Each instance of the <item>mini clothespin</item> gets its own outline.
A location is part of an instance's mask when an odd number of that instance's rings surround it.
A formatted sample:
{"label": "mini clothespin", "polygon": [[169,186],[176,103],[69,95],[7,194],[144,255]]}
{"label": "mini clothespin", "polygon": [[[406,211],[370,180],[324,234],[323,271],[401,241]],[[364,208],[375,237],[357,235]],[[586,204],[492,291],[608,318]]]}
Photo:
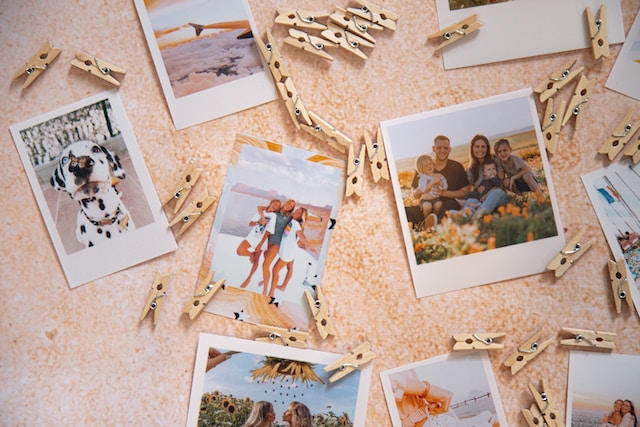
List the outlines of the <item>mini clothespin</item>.
{"label": "mini clothespin", "polygon": [[375,184],[381,179],[389,180],[390,178],[385,148],[380,128],[378,128],[375,140],[372,140],[368,133],[364,131],[364,138],[367,154],[371,169],[371,171]]}
{"label": "mini clothespin", "polygon": [[222,279],[214,283],[212,282],[214,271],[210,271],[208,275],[196,289],[190,300],[183,306],[182,313],[184,314],[188,314],[190,319],[192,320],[199,315],[206,305],[221,288],[224,289],[225,285],[225,279]]}
{"label": "mini clothespin", "polygon": [[360,6],[360,8],[349,8],[346,10],[354,15],[373,23],[388,29],[395,31],[396,27],[396,22],[399,18],[399,15],[395,12],[383,8],[373,3],[366,0],[355,0]]}
{"label": "mini clothespin", "polygon": [[586,6],[586,14],[589,33],[591,40],[594,59],[598,59],[602,56],[609,57],[609,47],[607,25],[606,21],[605,6],[603,3],[599,10],[598,18],[595,19],[590,7]]}
{"label": "mini clothespin", "polygon": [[527,420],[530,427],[538,427],[542,426],[553,427],[564,427],[564,423],[557,412],[553,399],[547,390],[547,386],[546,382],[543,378],[541,381],[542,387],[542,391],[540,392],[530,383],[528,387],[534,399],[534,403],[532,406],[533,411],[529,411],[529,414],[525,413],[526,409],[522,410],[523,414]]}
{"label": "mini clothespin", "polygon": [[311,126],[311,119],[305,106],[293,82],[292,78],[288,77],[284,82],[277,82],[276,85],[279,91],[292,120],[298,130],[300,128],[301,123]]}
{"label": "mini clothespin", "polygon": [[539,330],[530,338],[517,348],[517,350],[513,353],[504,361],[504,365],[511,368],[511,374],[514,375],[530,361],[540,354],[553,341],[550,339],[539,344],[542,331]]}
{"label": "mini clothespin", "polygon": [[630,292],[629,282],[627,276],[626,267],[624,258],[620,258],[617,262],[612,261],[608,261],[608,268],[613,294],[616,311],[617,314],[621,313],[622,301],[626,301],[630,311],[634,311],[634,304]]}
{"label": "mini clothespin", "polygon": [[575,78],[584,71],[584,66],[581,66],[571,72],[571,68],[576,64],[577,59],[569,61],[551,74],[547,79],[534,88],[534,92],[540,93],[540,102],[544,103]]}
{"label": "mini clothespin", "polygon": [[337,44],[319,37],[315,36],[294,28],[289,28],[289,37],[284,39],[284,43],[288,44],[301,50],[331,61],[334,60],[332,56],[326,52],[325,47],[332,48],[338,47]]}
{"label": "mini clothespin", "polygon": [[453,351],[462,350],[491,350],[504,348],[504,344],[496,343],[495,340],[499,338],[504,337],[507,333],[499,332],[495,333],[454,334],[452,338],[456,341],[453,347]]}
{"label": "mini clothespin", "polygon": [[358,346],[346,355],[340,358],[334,362],[328,365],[323,368],[325,372],[336,371],[329,379],[329,382],[333,383],[354,371],[375,358],[375,354],[370,351],[370,342],[364,342]]}
{"label": "mini clothespin", "polygon": [[283,82],[291,76],[288,69],[283,61],[275,40],[270,32],[267,30],[266,34],[267,38],[266,44],[260,37],[255,37],[256,44],[261,54],[266,61],[275,83],[276,82]]}
{"label": "mini clothespin", "polygon": [[124,75],[126,70],[118,66],[109,63],[83,51],[78,50],[76,53],[76,58],[70,64],[76,67],[102,79],[118,87],[120,86],[120,82],[111,74],[116,73]]}
{"label": "mini clothespin", "polygon": [[61,49],[52,47],[51,41],[46,41],[32,57],[28,59],[26,63],[18,69],[12,77],[12,80],[26,74],[27,77],[22,87],[27,88],[57,57],[60,53]]}
{"label": "mini clothespin", "polygon": [[326,26],[318,21],[320,19],[326,19],[330,14],[319,12],[287,8],[278,8],[277,11],[278,15],[275,19],[275,23],[289,26],[309,29],[322,30],[326,29]]}
{"label": "mini clothespin", "polygon": [[638,137],[635,141],[631,143],[625,148],[624,153],[625,156],[631,156],[632,158],[633,163],[636,164],[640,161],[640,136],[638,136]]}
{"label": "mini clothespin", "polygon": [[375,38],[369,33],[369,30],[383,30],[383,27],[377,24],[368,21],[359,20],[357,16],[349,13],[344,9],[335,6],[334,13],[329,16],[329,20],[349,32],[359,36],[371,43],[375,44],[376,42]]}
{"label": "mini clothespin", "polygon": [[357,56],[365,60],[369,58],[367,56],[359,47],[366,47],[373,48],[374,44],[363,38],[344,29],[334,23],[330,22],[326,30],[322,31],[321,35],[328,40],[336,44],[340,47]]}
{"label": "mini clothespin", "polygon": [[573,264],[576,261],[590,248],[593,242],[590,240],[584,243],[580,242],[585,233],[585,229],[581,229],[563,248],[552,260],[547,266],[547,270],[553,270],[556,278],[561,277]]}
{"label": "mini clothespin", "polygon": [[166,297],[168,284],[171,276],[170,274],[164,275],[159,272],[157,272],[152,286],[150,290],[141,315],[140,320],[141,321],[148,315],[149,311],[154,311],[153,322],[155,326],[158,321],[161,309],[163,305],[165,297]]}
{"label": "mini clothespin", "polygon": [[309,126],[304,124],[300,124],[301,128],[315,137],[322,140],[329,145],[343,153],[347,151],[347,147],[352,143],[351,139],[332,125],[311,110],[308,113],[313,125]]}
{"label": "mini clothespin", "polygon": [[610,350],[615,348],[614,340],[616,335],[615,333],[590,330],[576,329],[572,328],[562,327],[562,331],[566,332],[573,335],[573,338],[560,340],[562,345],[568,345],[580,347],[604,349],[608,349]]}
{"label": "mini clothespin", "polygon": [[306,341],[308,337],[308,333],[293,329],[289,329],[272,326],[261,324],[256,325],[262,330],[270,334],[266,337],[259,337],[255,339],[255,341],[262,342],[266,342],[278,345],[287,346],[298,348],[307,348]]}
{"label": "mini clothespin", "polygon": [[326,339],[328,335],[336,336],[336,331],[333,324],[330,313],[320,286],[315,286],[316,296],[314,299],[308,289],[304,291],[308,303],[317,327],[319,333],[322,339]]}
{"label": "mini clothespin", "polygon": [[599,149],[598,153],[608,155],[609,160],[613,160],[627,143],[640,128],[640,120],[633,123],[631,121],[633,111],[629,111],[615,129],[604,144]]}
{"label": "mini clothespin", "polygon": [[542,130],[545,141],[545,147],[549,153],[554,154],[562,125],[561,122],[565,112],[566,106],[566,101],[562,101],[557,111],[553,110],[554,105],[552,97],[548,101],[542,125]]}
{"label": "mini clothespin", "polygon": [[431,34],[426,37],[430,40],[435,39],[444,39],[436,49],[436,51],[458,40],[479,29],[483,24],[477,21],[477,14],[474,14],[460,21],[437,32]]}
{"label": "mini clothespin", "polygon": [[200,176],[203,170],[202,168],[196,168],[194,162],[190,161],[187,168],[174,188],[170,196],[167,197],[163,202],[163,206],[170,202],[172,200],[176,200],[173,213],[177,213],[190,193]]}
{"label": "mini clothespin", "polygon": [[187,230],[200,216],[205,211],[213,204],[216,198],[208,195],[206,190],[198,196],[185,208],[169,223],[169,227],[172,227],[182,221],[182,227],[177,231],[177,236],[179,236]]}
{"label": "mini clothespin", "polygon": [[574,116],[576,116],[576,126],[577,128],[584,114],[580,114],[582,105],[588,103],[596,80],[589,80],[586,76],[582,75],[577,85],[573,95],[569,103],[562,122],[563,126],[567,124],[570,119]]}
{"label": "mini clothespin", "polygon": [[354,194],[361,196],[362,192],[365,148],[364,143],[361,147],[359,156],[355,158],[353,143],[349,147],[349,151],[347,165],[347,174],[346,181],[345,196],[349,197]]}

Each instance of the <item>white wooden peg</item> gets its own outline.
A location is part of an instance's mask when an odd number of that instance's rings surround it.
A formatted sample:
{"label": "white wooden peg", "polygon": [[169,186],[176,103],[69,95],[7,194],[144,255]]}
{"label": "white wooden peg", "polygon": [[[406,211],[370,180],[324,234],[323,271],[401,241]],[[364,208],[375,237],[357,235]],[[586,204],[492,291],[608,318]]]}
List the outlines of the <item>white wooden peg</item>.
{"label": "white wooden peg", "polygon": [[477,14],[474,14],[437,32],[431,34],[426,37],[430,40],[444,40],[435,48],[438,50],[465,37],[478,29],[483,25],[477,21]]}
{"label": "white wooden peg", "polygon": [[186,207],[169,223],[169,227],[172,227],[182,221],[182,227],[177,231],[177,236],[180,236],[215,202],[216,198],[207,194],[209,193],[205,190],[198,196]]}
{"label": "white wooden peg", "polygon": [[590,99],[591,93],[595,84],[595,80],[589,80],[586,76],[582,75],[577,85],[573,95],[569,103],[562,122],[563,126],[567,124],[570,119],[575,116],[576,118],[576,129],[584,116],[584,111],[583,107],[586,106]]}
{"label": "white wooden peg", "polygon": [[375,140],[372,140],[368,133],[364,131],[364,138],[367,155],[371,170],[372,175],[375,183],[377,183],[380,179],[389,180],[390,176],[385,148],[380,128],[378,128]]}
{"label": "white wooden peg", "polygon": [[[573,59],[564,64],[555,71],[551,73],[549,77],[534,88],[534,92],[539,93],[540,95],[540,102],[544,103],[584,71],[584,66],[581,66],[574,70],[570,69],[577,63],[577,59]],[[559,120],[562,120],[562,115]]]}
{"label": "white wooden peg", "polygon": [[145,303],[140,319],[141,322],[152,310],[154,314],[153,319],[154,326],[158,323],[159,316],[167,294],[167,289],[171,275],[170,274],[164,275],[159,272],[157,272]]}
{"label": "white wooden peg", "polygon": [[556,149],[557,143],[562,126],[562,121],[566,108],[566,101],[562,101],[557,111],[554,111],[554,105],[553,98],[550,98],[547,103],[547,106],[543,120],[542,127],[542,132],[543,134],[545,147],[550,154],[554,154]]}
{"label": "white wooden peg", "polygon": [[547,270],[553,271],[556,278],[560,277],[581,257],[586,253],[592,245],[593,241],[582,242],[582,239],[585,233],[585,229],[581,229],[575,236],[570,239],[559,253],[552,260],[547,266]]}
{"label": "white wooden peg", "polygon": [[514,353],[513,353],[504,361],[504,365],[510,368],[512,376],[514,375],[520,370],[527,365],[527,363],[536,357],[551,344],[552,339],[539,343],[543,331],[539,330],[521,345],[517,349]]}
{"label": "white wooden peg", "polygon": [[260,342],[265,342],[283,346],[288,346],[302,349],[307,348],[306,341],[308,337],[308,332],[299,331],[294,329],[288,329],[262,324],[256,324],[262,330],[270,334],[266,337],[259,337],[254,340]]}
{"label": "white wooden peg", "polygon": [[325,372],[337,371],[329,378],[329,382],[333,383],[354,371],[375,358],[375,354],[370,349],[370,342],[364,342],[355,348],[346,355],[339,358],[339,359],[323,368]]}
{"label": "white wooden peg", "polygon": [[574,336],[572,338],[562,339],[560,343],[563,345],[567,345],[590,349],[602,349],[611,350],[615,348],[614,340],[616,336],[616,333],[608,332],[563,327],[561,330]]}
{"label": "white wooden peg", "polygon": [[358,157],[355,157],[353,143],[349,147],[349,152],[347,164],[347,172],[345,192],[345,196],[349,197],[353,195],[361,196],[362,194],[363,179],[364,167],[365,145],[361,145],[360,153]]}
{"label": "white wooden peg", "polygon": [[625,258],[621,258],[617,261],[608,260],[608,267],[610,279],[616,311],[617,314],[621,313],[622,306],[622,302],[626,301],[630,311],[633,312],[634,308],[634,304],[631,295],[629,282],[627,276]]}
{"label": "white wooden peg", "polygon": [[127,72],[125,69],[98,58],[84,51],[78,50],[76,53],[76,58],[70,64],[81,70],[89,72],[90,74],[99,78],[117,87],[120,87],[120,82],[112,75],[115,73],[123,75]]}
{"label": "white wooden peg", "polygon": [[60,53],[61,49],[53,47],[51,42],[47,40],[31,58],[29,58],[23,66],[19,67],[12,77],[12,80],[26,74],[27,77],[23,84],[22,88],[26,88],[31,85],[36,78],[55,60]]}
{"label": "white wooden peg", "polygon": [[200,314],[206,305],[220,289],[224,289],[225,279],[222,279],[217,282],[213,283],[214,270],[212,270],[196,289],[190,300],[183,306],[182,313],[188,314],[190,319],[192,320]]}
{"label": "white wooden peg", "polygon": [[320,286],[315,286],[316,292],[316,297],[314,298],[308,289],[304,291],[308,304],[310,308],[319,333],[322,339],[326,339],[328,335],[336,336],[336,332],[327,304]]}
{"label": "white wooden peg", "polygon": [[605,57],[609,57],[609,49],[608,34],[606,18],[605,6],[603,3],[599,9],[598,18],[595,18],[589,6],[587,6],[585,10],[586,14],[589,33],[591,40],[592,48],[594,59],[598,59],[603,56]]}
{"label": "white wooden peg", "polygon": [[366,0],[355,0],[360,6],[360,8],[348,8],[347,11],[361,18],[390,30],[395,30],[397,25],[397,21],[399,18],[399,14]]}
{"label": "white wooden peg", "polygon": [[633,114],[633,111],[629,111],[619,123],[608,138],[606,142],[602,145],[598,151],[598,153],[608,155],[609,160],[613,160],[622,150],[625,145],[640,128],[640,120],[631,123],[631,118]]}
{"label": "white wooden peg", "polygon": [[202,168],[196,168],[194,162],[190,161],[186,169],[181,176],[179,181],[174,187],[170,195],[163,200],[163,206],[174,200],[176,201],[173,212],[175,214],[179,211],[188,196],[199,178],[203,170]]}

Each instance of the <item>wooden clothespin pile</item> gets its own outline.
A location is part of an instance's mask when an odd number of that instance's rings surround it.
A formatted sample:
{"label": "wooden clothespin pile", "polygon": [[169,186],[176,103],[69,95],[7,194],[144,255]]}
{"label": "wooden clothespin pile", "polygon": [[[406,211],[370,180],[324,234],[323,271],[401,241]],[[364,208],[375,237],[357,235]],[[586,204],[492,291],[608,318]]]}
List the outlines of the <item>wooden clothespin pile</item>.
{"label": "wooden clothespin pile", "polygon": [[542,386],[542,391],[538,391],[533,385],[529,384],[528,388],[532,395],[534,402],[529,409],[522,409],[522,413],[529,427],[539,427],[543,426],[554,427],[564,427],[564,423],[558,414],[553,400],[548,390],[546,381],[542,378],[541,382]]}

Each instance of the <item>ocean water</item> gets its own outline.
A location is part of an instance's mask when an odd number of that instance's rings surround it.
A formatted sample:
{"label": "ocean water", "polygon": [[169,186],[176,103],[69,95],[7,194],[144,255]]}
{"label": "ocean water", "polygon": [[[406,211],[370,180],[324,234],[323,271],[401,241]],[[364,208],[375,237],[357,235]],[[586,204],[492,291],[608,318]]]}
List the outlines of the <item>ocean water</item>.
{"label": "ocean water", "polygon": [[574,408],[572,411],[571,422],[571,427],[600,427],[600,422],[604,414],[602,411],[584,410]]}

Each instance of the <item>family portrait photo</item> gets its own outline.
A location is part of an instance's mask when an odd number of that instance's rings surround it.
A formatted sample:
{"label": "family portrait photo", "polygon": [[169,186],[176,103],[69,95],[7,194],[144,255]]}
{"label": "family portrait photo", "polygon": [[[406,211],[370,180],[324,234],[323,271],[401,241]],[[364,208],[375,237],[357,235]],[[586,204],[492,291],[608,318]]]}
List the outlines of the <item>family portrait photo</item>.
{"label": "family portrait photo", "polygon": [[452,354],[440,356],[405,366],[381,372],[382,384],[394,427],[416,426],[425,427],[445,426],[450,427],[497,427],[507,424],[494,376],[487,355],[483,352],[469,354]]}
{"label": "family portrait photo", "polygon": [[[133,239],[139,252],[133,259],[139,262],[175,249],[175,240],[167,230],[162,230],[155,245],[150,244],[149,231],[167,223],[158,206],[157,196],[118,97],[114,92],[99,95],[11,127],[13,137],[24,164],[42,213],[63,266],[73,263],[72,274],[83,277],[99,277],[117,266],[128,266],[131,259],[100,261],[102,254],[122,248],[133,251],[129,244]],[[76,264],[73,259],[85,260],[89,262]]]}
{"label": "family portrait photo", "polygon": [[320,283],[333,223],[337,216],[344,186],[343,161],[245,135],[239,134],[236,139],[228,172],[224,185],[200,272],[200,277],[206,277],[211,270],[215,271],[214,280],[225,279],[226,288],[207,305],[207,311],[244,321],[288,328],[307,328],[310,314],[304,293],[305,289],[315,296],[315,289]]}
{"label": "family portrait photo", "polygon": [[371,366],[358,370],[334,383],[329,382],[330,373],[325,372],[323,368],[341,356],[313,350],[303,350],[201,333],[199,340],[187,422],[187,426],[278,427],[347,427],[363,425]]}
{"label": "family portrait photo", "polygon": [[[425,295],[542,271],[544,266],[534,266],[530,256],[540,245],[553,247],[559,234],[558,218],[545,150],[541,139],[536,110],[529,89],[382,123],[390,164],[392,180],[407,250],[418,294]],[[452,285],[422,282],[435,277],[445,283],[451,278]],[[454,269],[465,262],[468,277]],[[492,262],[493,269],[488,269],[485,261]]]}
{"label": "family portrait photo", "polygon": [[567,427],[589,427],[593,426],[608,427],[636,427],[638,423],[638,416],[637,407],[640,403],[640,384],[633,380],[640,371],[640,356],[634,355],[611,354],[577,351],[571,351],[569,362],[569,380],[567,398]]}

